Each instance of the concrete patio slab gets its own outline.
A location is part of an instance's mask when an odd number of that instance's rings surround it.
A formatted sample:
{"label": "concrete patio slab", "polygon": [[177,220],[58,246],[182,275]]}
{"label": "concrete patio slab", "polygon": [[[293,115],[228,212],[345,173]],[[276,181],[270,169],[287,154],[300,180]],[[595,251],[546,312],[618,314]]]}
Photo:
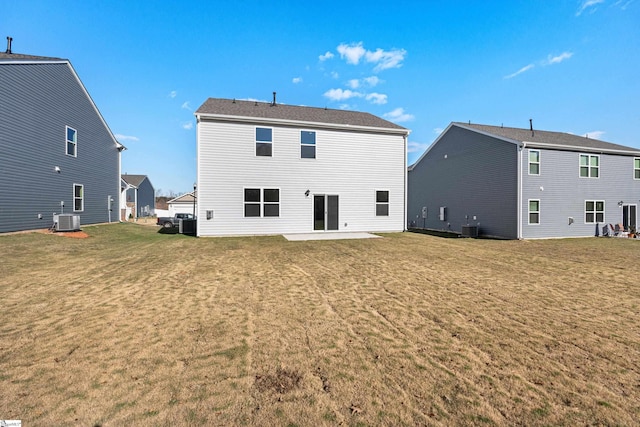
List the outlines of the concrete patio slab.
{"label": "concrete patio slab", "polygon": [[355,239],[381,238],[382,236],[375,235],[370,233],[362,232],[343,232],[331,233],[323,232],[321,233],[291,234],[284,234],[283,237],[290,241],[326,240]]}

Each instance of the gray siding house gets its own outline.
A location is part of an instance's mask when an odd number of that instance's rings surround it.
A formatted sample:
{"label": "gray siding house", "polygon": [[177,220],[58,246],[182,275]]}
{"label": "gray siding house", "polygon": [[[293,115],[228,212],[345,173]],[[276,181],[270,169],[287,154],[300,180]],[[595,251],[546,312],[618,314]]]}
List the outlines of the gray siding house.
{"label": "gray siding house", "polygon": [[638,226],[637,207],[640,202],[640,149],[628,147],[565,133],[461,123],[451,123],[421,157],[418,161],[408,168],[408,182],[407,219],[409,228],[421,228],[461,233],[464,225],[477,226],[480,235],[516,239],[595,236],[597,226],[600,233],[604,224],[621,224],[626,228]]}
{"label": "gray siding house", "polygon": [[155,215],[155,190],[147,175],[134,175],[124,174],[120,176],[126,185],[127,183],[124,193],[125,200],[127,207],[132,208],[131,212],[134,217],[143,217]]}
{"label": "gray siding house", "polygon": [[118,143],[68,60],[11,53],[10,43],[6,52],[0,55],[0,148],[3,154],[0,158],[0,174],[3,184],[0,188],[0,232],[47,228],[53,225],[53,213],[74,213],[79,215],[81,224],[104,223],[117,220],[120,166],[120,151],[125,148]]}

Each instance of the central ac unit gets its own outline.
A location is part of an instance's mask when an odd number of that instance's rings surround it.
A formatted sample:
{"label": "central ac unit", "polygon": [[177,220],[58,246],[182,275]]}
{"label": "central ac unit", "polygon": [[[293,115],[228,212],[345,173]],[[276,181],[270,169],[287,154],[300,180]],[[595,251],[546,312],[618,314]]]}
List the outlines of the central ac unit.
{"label": "central ac unit", "polygon": [[56,227],[56,231],[75,231],[80,230],[80,216],[75,214],[58,214],[57,217]]}

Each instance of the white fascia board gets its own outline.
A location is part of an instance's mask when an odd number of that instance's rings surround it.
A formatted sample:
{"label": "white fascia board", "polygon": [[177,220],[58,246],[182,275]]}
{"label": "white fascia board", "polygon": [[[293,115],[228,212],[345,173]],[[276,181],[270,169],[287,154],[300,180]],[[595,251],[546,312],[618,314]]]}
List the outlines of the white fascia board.
{"label": "white fascia board", "polygon": [[543,148],[577,152],[589,152],[603,154],[628,155],[631,156],[640,156],[640,150],[636,151],[630,150],[619,150],[602,148],[592,147],[573,146],[558,144],[545,143],[524,141],[524,145],[528,148]]}
{"label": "white fascia board", "polygon": [[378,127],[351,125],[328,123],[320,122],[300,121],[259,117],[243,116],[234,116],[200,113],[195,113],[198,123],[202,119],[209,119],[219,121],[235,122],[270,125],[282,125],[306,127],[339,130],[345,130],[393,134],[408,136],[411,130],[406,129],[384,128]]}

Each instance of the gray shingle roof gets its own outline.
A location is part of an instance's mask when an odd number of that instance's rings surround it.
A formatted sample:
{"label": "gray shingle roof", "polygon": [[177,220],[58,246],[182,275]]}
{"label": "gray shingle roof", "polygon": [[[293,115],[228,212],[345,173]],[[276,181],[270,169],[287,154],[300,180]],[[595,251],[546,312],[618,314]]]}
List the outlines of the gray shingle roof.
{"label": "gray shingle roof", "polygon": [[541,144],[568,148],[593,150],[635,152],[640,154],[640,149],[624,146],[586,137],[560,132],[544,131],[534,129],[533,134],[530,129],[514,128],[455,122],[453,124],[466,128],[473,129],[501,137],[521,142],[525,142],[530,145]]}
{"label": "gray shingle roof", "polygon": [[66,61],[66,59],[49,57],[29,55],[24,54],[14,53],[9,54],[5,52],[0,52],[0,62],[8,61],[11,60],[15,60],[19,61],[23,60],[34,61]]}
{"label": "gray shingle roof", "polygon": [[274,106],[269,102],[246,101],[216,98],[209,98],[196,111],[197,115],[208,115],[285,120],[304,123],[317,123],[350,126],[395,129],[408,131],[408,129],[368,113],[362,112],[280,104]]}
{"label": "gray shingle roof", "polygon": [[136,175],[124,174],[120,176],[124,181],[133,186],[137,187],[148,177],[145,175]]}

